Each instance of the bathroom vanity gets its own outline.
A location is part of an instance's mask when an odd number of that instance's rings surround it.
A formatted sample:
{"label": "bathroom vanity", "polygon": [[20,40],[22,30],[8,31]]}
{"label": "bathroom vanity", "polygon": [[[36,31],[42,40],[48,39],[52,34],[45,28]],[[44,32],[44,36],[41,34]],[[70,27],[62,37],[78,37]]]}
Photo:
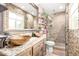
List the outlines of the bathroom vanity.
{"label": "bathroom vanity", "polygon": [[0,55],[5,56],[41,56],[45,55],[46,51],[45,45],[46,35],[43,35],[39,37],[31,37],[28,42],[24,43],[23,45],[11,48],[1,48],[0,51]]}
{"label": "bathroom vanity", "polygon": [[[8,34],[13,35],[18,35],[24,33],[22,34],[28,33],[32,33],[38,31],[42,30],[38,28],[38,7],[34,4],[24,4],[26,5],[25,8],[21,8],[21,6],[25,6],[21,4],[20,6],[18,3],[13,3],[15,4],[11,3],[7,3],[5,4],[7,8],[7,9],[4,13],[4,18],[3,16],[4,22],[3,26],[4,32],[10,33]],[[45,44],[46,37],[46,33],[44,33],[39,37],[32,37],[26,42],[19,46],[11,47],[5,46],[7,47],[1,48],[0,49],[0,56],[40,56],[45,55],[46,51]],[[28,7],[29,5],[31,9],[28,9]],[[33,13],[30,11],[35,11]],[[16,16],[14,17],[14,19],[12,15]],[[20,42],[24,41],[22,40],[23,41],[18,41]],[[18,39],[14,38],[17,39],[15,41]]]}

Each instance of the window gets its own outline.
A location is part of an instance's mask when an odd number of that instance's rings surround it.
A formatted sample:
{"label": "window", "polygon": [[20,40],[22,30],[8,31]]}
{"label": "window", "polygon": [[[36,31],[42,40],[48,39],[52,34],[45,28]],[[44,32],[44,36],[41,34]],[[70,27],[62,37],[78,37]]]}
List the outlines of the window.
{"label": "window", "polygon": [[9,12],[9,29],[24,29],[24,16],[22,15],[17,14],[12,12]]}

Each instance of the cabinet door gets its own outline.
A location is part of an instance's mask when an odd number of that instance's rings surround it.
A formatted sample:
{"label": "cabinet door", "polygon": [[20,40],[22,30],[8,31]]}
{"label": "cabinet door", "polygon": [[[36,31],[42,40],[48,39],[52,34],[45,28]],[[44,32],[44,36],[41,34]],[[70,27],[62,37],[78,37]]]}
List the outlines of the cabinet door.
{"label": "cabinet door", "polygon": [[39,48],[38,47],[34,49],[33,50],[33,56],[39,56]]}
{"label": "cabinet door", "polygon": [[33,56],[43,56],[45,48],[42,47],[42,44],[44,44],[43,40],[39,42],[33,46]]}
{"label": "cabinet door", "polygon": [[32,48],[27,48],[29,49],[26,49],[20,53],[16,55],[19,56],[32,56]]}

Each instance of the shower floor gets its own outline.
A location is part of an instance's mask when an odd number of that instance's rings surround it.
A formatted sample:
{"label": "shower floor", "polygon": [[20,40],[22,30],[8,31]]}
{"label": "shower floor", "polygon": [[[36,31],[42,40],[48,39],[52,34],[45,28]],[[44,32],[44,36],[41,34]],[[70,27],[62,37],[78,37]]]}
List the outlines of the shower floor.
{"label": "shower floor", "polygon": [[65,56],[65,50],[61,50],[56,48],[54,48],[53,53],[50,55],[45,55],[48,56]]}
{"label": "shower floor", "polygon": [[54,47],[54,54],[61,56],[65,56],[65,44],[63,43],[56,43]]}
{"label": "shower floor", "polygon": [[65,50],[65,44],[63,43],[55,43],[54,49],[55,48],[56,48],[60,49]]}

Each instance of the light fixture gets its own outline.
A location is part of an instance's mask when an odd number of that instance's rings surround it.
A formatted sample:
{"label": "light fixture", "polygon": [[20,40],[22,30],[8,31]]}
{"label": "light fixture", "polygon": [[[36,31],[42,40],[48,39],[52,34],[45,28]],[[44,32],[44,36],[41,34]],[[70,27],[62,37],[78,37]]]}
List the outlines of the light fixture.
{"label": "light fixture", "polygon": [[59,9],[63,9],[63,6],[59,6]]}

